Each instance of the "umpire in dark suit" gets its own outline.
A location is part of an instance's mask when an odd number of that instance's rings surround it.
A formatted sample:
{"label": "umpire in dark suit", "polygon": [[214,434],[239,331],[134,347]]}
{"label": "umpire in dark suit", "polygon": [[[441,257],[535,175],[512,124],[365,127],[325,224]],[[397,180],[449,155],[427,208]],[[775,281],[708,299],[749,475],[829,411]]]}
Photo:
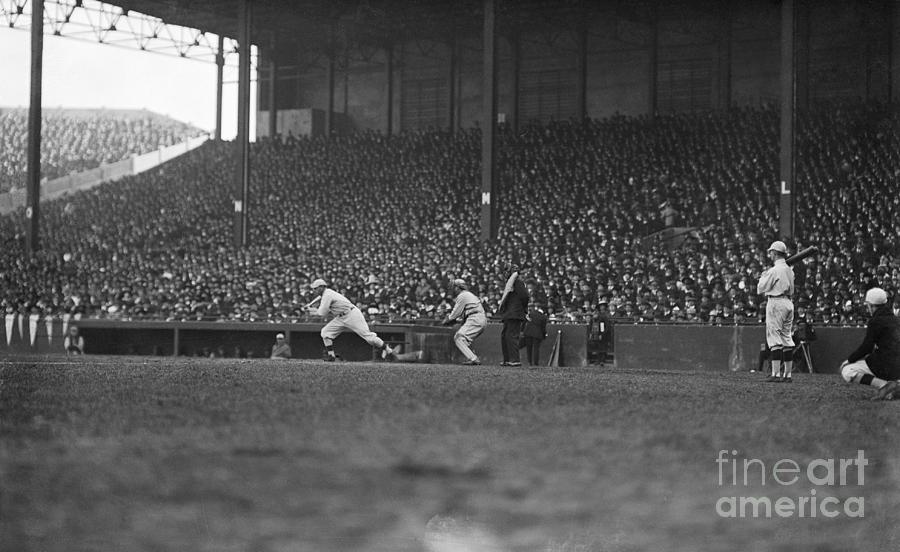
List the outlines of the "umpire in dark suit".
{"label": "umpire in dark suit", "polygon": [[519,342],[526,320],[526,315],[528,311],[529,297],[521,272],[517,266],[511,265],[508,271],[511,275],[504,290],[504,296],[498,310],[498,316],[503,320],[503,328],[501,332],[501,344],[503,360],[500,366],[522,366],[519,357]]}
{"label": "umpire in dark suit", "polygon": [[546,338],[548,317],[541,309],[536,306],[529,311],[528,319],[524,327],[524,337],[523,344],[526,351],[526,356],[530,366],[538,366],[540,363],[540,350],[542,341]]}

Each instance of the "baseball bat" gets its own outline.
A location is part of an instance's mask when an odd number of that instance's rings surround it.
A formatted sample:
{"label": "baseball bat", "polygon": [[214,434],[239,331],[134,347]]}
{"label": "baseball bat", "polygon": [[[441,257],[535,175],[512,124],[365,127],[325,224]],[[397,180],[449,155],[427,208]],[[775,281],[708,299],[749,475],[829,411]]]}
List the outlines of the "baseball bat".
{"label": "baseball bat", "polygon": [[304,305],[303,309],[309,309],[321,300],[321,296],[317,296],[317,297],[305,305]]}
{"label": "baseball bat", "polygon": [[810,246],[785,259],[785,261],[788,265],[792,265],[797,263],[810,256],[819,253],[818,247],[814,246]]}

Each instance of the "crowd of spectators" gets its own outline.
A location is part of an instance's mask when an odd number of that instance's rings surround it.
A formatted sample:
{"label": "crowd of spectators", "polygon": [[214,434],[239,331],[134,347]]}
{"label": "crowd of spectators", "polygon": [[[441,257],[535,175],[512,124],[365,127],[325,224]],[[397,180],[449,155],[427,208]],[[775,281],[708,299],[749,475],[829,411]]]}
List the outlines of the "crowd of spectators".
{"label": "crowd of spectators", "polygon": [[[625,321],[725,324],[763,322],[765,298],[755,294],[757,277],[768,265],[765,248],[779,236],[778,111],[773,108],[740,108],[724,111],[645,117],[620,116],[582,122],[565,121],[500,130],[498,163],[500,179],[498,240],[480,241],[480,130],[405,132],[389,138],[371,131],[346,136],[263,140],[253,145],[251,158],[250,247],[232,248],[233,143],[210,143],[157,169],[46,204],[43,210],[43,252],[30,259],[23,255],[25,222],[21,213],[0,220],[0,303],[6,312],[83,313],[87,316],[197,320],[291,321],[303,319],[309,281],[321,277],[358,304],[369,317],[391,320],[441,318],[452,304],[450,280],[462,276],[493,313],[507,276],[502,267],[508,262],[519,262],[534,302],[548,309],[552,320],[584,321],[604,302],[612,317]],[[816,244],[822,252],[796,268],[797,312],[817,325],[863,323],[859,306],[866,287],[876,282],[895,296],[900,287],[900,253],[895,222],[900,216],[900,117],[877,103],[821,107],[800,116],[795,195],[797,240],[788,243],[793,251]],[[659,238],[664,205],[682,235],[678,246]]]}
{"label": "crowd of spectators", "polygon": [[[83,171],[176,144],[202,133],[199,129],[173,119],[148,112],[47,109],[42,112],[41,153],[41,178],[50,180]],[[28,110],[22,108],[0,109],[0,193],[25,186],[27,166]]]}

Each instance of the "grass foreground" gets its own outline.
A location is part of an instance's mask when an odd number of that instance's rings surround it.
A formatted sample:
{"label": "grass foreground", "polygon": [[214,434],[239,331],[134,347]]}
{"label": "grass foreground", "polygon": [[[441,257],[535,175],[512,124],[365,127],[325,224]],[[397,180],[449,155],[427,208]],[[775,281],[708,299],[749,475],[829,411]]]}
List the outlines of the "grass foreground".
{"label": "grass foreground", "polygon": [[[0,549],[8,551],[464,551],[485,550],[532,551],[868,551],[900,549],[900,441],[897,437],[900,402],[870,403],[871,389],[843,383],[837,376],[798,374],[793,385],[763,383],[760,374],[597,368],[515,368],[375,363],[117,357],[0,358]],[[765,516],[765,501],[782,504]]]}

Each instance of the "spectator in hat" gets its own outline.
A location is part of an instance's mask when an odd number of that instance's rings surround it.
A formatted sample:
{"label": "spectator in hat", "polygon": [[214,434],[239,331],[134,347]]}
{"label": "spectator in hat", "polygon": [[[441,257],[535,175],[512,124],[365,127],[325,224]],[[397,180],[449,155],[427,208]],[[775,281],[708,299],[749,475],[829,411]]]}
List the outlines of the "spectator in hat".
{"label": "spectator in hat", "polygon": [[272,348],[270,358],[273,359],[290,359],[292,356],[291,346],[285,341],[285,334],[279,332],[276,336],[276,341]]}
{"label": "spectator in hat", "polygon": [[67,356],[72,355],[84,355],[85,342],[83,336],[80,335],[80,331],[78,327],[74,325],[69,327],[69,331],[64,339],[64,347]]}

